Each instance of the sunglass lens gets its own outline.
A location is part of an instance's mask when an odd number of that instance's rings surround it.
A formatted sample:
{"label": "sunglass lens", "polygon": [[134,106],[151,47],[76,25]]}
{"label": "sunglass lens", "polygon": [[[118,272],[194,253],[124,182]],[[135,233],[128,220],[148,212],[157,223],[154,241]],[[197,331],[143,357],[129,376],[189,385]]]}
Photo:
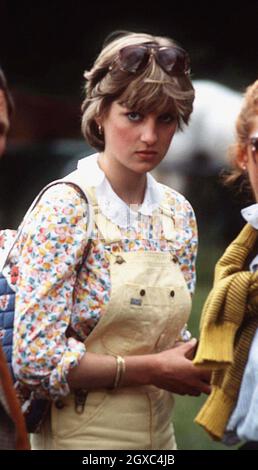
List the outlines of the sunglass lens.
{"label": "sunglass lens", "polygon": [[252,154],[254,159],[257,164],[258,162],[258,138],[254,137],[256,138],[251,138],[251,144]]}
{"label": "sunglass lens", "polygon": [[186,73],[189,69],[190,67],[189,60],[187,60],[187,56],[183,53],[179,52],[181,53],[178,53],[178,56],[174,66],[173,71],[176,74],[182,74]]}
{"label": "sunglass lens", "polygon": [[189,68],[189,61],[185,52],[182,50],[174,48],[162,48],[156,52],[156,57],[158,62],[163,69],[169,74],[180,75],[186,73]]}
{"label": "sunglass lens", "polygon": [[157,50],[156,53],[156,59],[159,65],[168,73],[169,73],[173,70],[177,57],[177,55],[174,49],[170,48],[162,48],[164,49]]}
{"label": "sunglass lens", "polygon": [[256,138],[252,138],[251,141],[252,146],[255,151],[258,152],[258,137]]}
{"label": "sunglass lens", "polygon": [[126,46],[119,51],[119,58],[120,66],[123,70],[128,71],[134,73],[146,66],[149,58],[148,50],[144,47],[138,46]]}

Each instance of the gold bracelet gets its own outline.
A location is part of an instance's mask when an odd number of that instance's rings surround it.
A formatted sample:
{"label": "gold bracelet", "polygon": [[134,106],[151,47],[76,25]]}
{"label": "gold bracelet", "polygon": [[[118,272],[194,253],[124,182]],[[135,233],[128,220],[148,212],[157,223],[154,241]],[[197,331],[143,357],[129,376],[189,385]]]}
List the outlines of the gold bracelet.
{"label": "gold bracelet", "polygon": [[119,356],[115,356],[117,365],[115,378],[113,388],[115,389],[119,387],[121,383],[122,378],[125,372],[125,362],[124,358],[118,355]]}

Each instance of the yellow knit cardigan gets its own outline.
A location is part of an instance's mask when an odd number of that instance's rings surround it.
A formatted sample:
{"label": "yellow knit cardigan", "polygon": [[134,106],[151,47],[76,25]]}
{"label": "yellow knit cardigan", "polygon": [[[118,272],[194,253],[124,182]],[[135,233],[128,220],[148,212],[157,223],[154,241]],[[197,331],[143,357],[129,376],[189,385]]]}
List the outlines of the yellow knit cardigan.
{"label": "yellow knit cardigan", "polygon": [[212,389],[211,393],[196,417],[195,421],[206,429],[214,439],[218,440],[222,438],[227,423],[236,403],[239,390],[251,343],[258,325],[258,272],[253,273],[244,270],[248,256],[252,251],[258,236],[258,232],[247,223],[236,239],[232,242],[216,265],[215,269],[214,286],[207,299],[203,309],[200,326],[200,340],[198,350],[194,362],[199,367],[204,367],[212,370]]}

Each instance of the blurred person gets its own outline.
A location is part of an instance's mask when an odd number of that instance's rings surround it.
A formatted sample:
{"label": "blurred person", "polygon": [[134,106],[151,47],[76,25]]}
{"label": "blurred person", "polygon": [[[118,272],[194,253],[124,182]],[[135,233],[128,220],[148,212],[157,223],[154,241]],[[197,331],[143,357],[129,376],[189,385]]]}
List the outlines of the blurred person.
{"label": "blurred person", "polygon": [[6,78],[3,71],[0,66],[0,157],[2,156],[5,150],[7,137],[10,125],[10,120],[14,109],[13,100],[7,84]]}
{"label": "blurred person", "polygon": [[[14,110],[14,105],[12,96],[10,92],[4,72],[0,65],[0,160],[3,155],[5,151],[6,147],[8,131],[9,131],[11,118],[13,114]],[[0,222],[1,224],[2,215],[1,211],[3,211],[3,207],[0,207]],[[2,205],[2,200],[1,203]]]}
{"label": "blurred person", "polygon": [[171,416],[174,400],[172,393],[195,396],[209,392],[209,373],[194,367],[191,360],[196,343],[195,339],[178,344],[191,309],[191,296],[194,290],[197,231],[194,213],[190,204],[181,194],[156,182],[149,172],[163,160],[176,131],[189,122],[195,93],[190,79],[188,54],[171,39],[143,33],[123,32],[109,37],[90,71],[86,72],[85,99],[82,105],[82,132],[89,144],[96,148],[97,153],[79,161],[78,170],[94,211],[92,236],[89,242],[85,235],[89,221],[89,210],[80,192],[68,185],[60,185],[46,192],[26,223],[12,255],[19,254],[16,305],[14,359],[13,364],[16,375],[40,396],[49,398],[52,402],[50,415],[43,424],[39,433],[32,436],[33,449],[176,449],[176,444]]}
{"label": "blurred person", "polygon": [[241,109],[236,122],[236,137],[235,144],[230,147],[232,170],[227,176],[225,180],[227,184],[237,183],[239,177],[243,177],[251,191],[255,203],[241,210],[241,214],[247,223],[237,237],[226,250],[216,265],[215,271],[214,286],[204,306],[201,322],[201,331],[200,342],[194,363],[200,366],[214,369],[212,380],[212,392],[195,420],[200,424],[216,439],[222,439],[224,443],[235,444],[241,440],[250,441],[244,445],[243,449],[258,448],[258,381],[257,377],[258,361],[258,253],[258,114],[258,79],[246,89]]}
{"label": "blurred person", "polygon": [[[29,447],[28,439],[24,420],[16,394],[5,356],[0,343],[0,449],[28,449]],[[0,67],[0,158],[4,152],[6,145],[7,134],[10,126],[10,120],[13,110],[13,102],[4,73]],[[0,265],[4,241],[0,238]],[[0,278],[0,294],[2,294],[1,290],[2,284]],[[3,301],[3,297],[1,297],[0,301]],[[1,339],[1,330],[0,332],[0,341]]]}

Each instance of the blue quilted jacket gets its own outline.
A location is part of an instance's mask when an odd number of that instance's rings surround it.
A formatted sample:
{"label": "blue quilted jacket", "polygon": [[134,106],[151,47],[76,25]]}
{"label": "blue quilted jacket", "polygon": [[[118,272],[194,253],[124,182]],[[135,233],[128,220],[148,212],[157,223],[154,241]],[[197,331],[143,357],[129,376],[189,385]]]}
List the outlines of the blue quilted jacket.
{"label": "blue quilted jacket", "polygon": [[14,310],[15,300],[15,292],[11,289],[4,276],[0,272],[0,340],[11,371],[12,369],[11,365],[12,355],[13,333]]}

